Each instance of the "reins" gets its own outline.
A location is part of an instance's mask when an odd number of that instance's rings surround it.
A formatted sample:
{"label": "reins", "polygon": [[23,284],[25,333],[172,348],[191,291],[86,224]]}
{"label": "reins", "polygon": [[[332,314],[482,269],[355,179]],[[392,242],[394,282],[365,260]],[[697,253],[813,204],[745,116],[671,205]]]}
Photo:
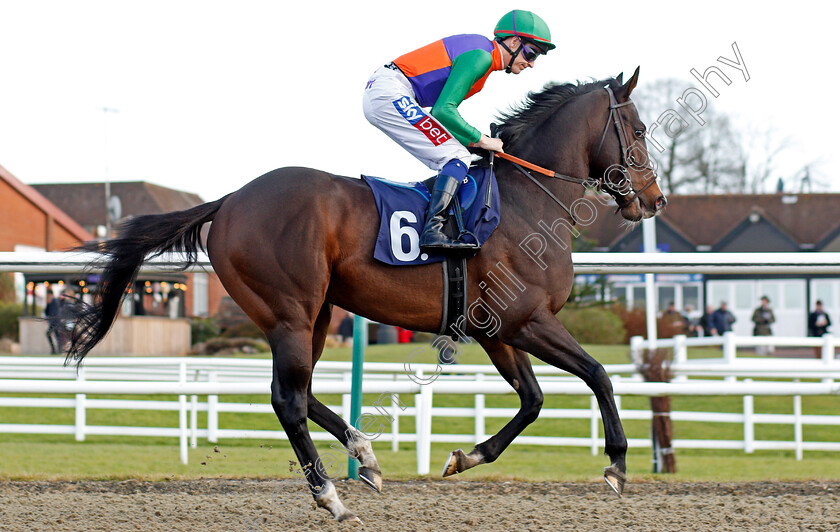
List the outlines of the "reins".
{"label": "reins", "polygon": [[[573,224],[577,224],[577,220],[570,208],[561,201],[546,187],[535,178],[528,170],[536,172],[548,177],[582,185],[590,180],[558,173],[504,152],[493,152],[493,155],[511,162],[515,167],[548,195],[554,201],[564,209],[570,216]],[[615,126],[619,139],[622,167],[627,168],[628,158],[631,166],[651,170],[651,166],[637,164],[633,155],[627,156],[628,144],[624,127],[624,121],[618,109],[632,103],[630,100],[619,104],[616,99],[612,90],[608,87],[603,87],[608,93],[610,101],[609,114],[595,157],[599,155],[608,131],[611,120]],[[622,204],[618,205],[619,210],[633,202],[643,192],[657,180],[654,172],[652,176],[637,192],[630,186],[632,193],[628,199],[623,199]],[[599,190],[604,181],[603,175],[598,181]]]}

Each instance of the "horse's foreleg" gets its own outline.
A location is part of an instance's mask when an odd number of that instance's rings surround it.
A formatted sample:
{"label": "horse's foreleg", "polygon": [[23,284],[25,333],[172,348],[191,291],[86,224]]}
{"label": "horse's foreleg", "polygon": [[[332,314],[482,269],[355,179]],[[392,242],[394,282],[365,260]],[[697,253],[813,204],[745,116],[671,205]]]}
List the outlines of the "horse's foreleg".
{"label": "horse's foreleg", "polygon": [[381,471],[369,440],[359,431],[347,423],[343,419],[313,396],[310,391],[308,399],[309,418],[332,434],[344,447],[348,455],[359,460],[361,464],[359,471],[359,478],[377,492],[381,492],[382,486],[382,476]]}
{"label": "horse's foreleg", "polygon": [[273,377],[271,385],[271,401],[273,408],[285,431],[293,448],[308,486],[318,506],[325,508],[331,512],[335,519],[341,521],[358,519],[355,515],[344,507],[337,494],[334,486],[326,472],[311,438],[307,425],[308,405],[308,389],[312,375],[311,336],[306,332],[290,331],[285,323],[268,336],[273,356]]}
{"label": "horse's foreleg", "polygon": [[612,461],[611,465],[605,469],[605,480],[620,497],[622,493],[626,476],[626,459],[627,443],[614,398],[610,379],[602,365],[588,354],[549,311],[534,314],[529,322],[511,338],[511,344],[532,354],[539,359],[551,365],[569,372],[582,379],[593,392],[598,402],[603,421],[605,434],[605,451]]}
{"label": "horse's foreleg", "polygon": [[493,462],[527,426],[537,419],[543,402],[543,396],[533,372],[527,353],[507,345],[496,339],[476,337],[477,340],[487,352],[491,360],[501,375],[518,393],[521,403],[520,410],[498,433],[482,443],[477,444],[469,454],[464,454],[460,448],[452,452],[443,470],[444,477],[461,472],[480,464]]}

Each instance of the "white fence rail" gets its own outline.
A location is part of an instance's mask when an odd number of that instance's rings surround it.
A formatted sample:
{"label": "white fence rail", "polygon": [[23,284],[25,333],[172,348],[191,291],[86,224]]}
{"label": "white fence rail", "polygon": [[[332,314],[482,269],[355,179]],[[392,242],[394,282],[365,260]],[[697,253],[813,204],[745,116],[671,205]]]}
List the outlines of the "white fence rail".
{"label": "white fence rail", "polygon": [[[220,412],[272,413],[269,397],[270,360],[174,358],[89,358],[79,374],[56,358],[0,357],[0,394],[72,394],[73,398],[0,397],[0,407],[68,408],[76,410],[74,425],[0,424],[0,432],[73,434],[78,441],[90,435],[154,436],[179,438],[181,462],[187,463],[189,446],[196,447],[199,437],[215,443],[219,438],[286,439],[282,430],[251,430],[239,427],[219,427]],[[773,367],[745,366],[745,358],[736,365],[722,360],[714,361],[692,361],[674,365],[677,383],[643,383],[631,364],[607,366],[620,407],[621,396],[729,395],[743,397],[743,412],[671,412],[673,421],[733,423],[743,425],[743,440],[674,440],[675,448],[740,449],[749,452],[759,449],[793,449],[799,460],[805,450],[840,451],[840,442],[804,441],[803,425],[840,425],[840,415],[802,415],[802,395],[840,395],[840,386],[832,380],[840,378],[840,364],[818,360],[788,360]],[[488,365],[458,365],[445,367],[446,374],[424,385],[438,370],[436,365],[369,363],[365,367],[364,392],[381,396],[376,404],[363,407],[363,413],[372,414],[383,422],[376,441],[390,441],[395,451],[400,442],[416,443],[418,474],[429,473],[431,442],[474,443],[485,440],[487,418],[511,418],[517,408],[486,408],[485,394],[513,394],[512,388]],[[536,365],[541,387],[546,395],[589,395],[589,409],[543,409],[540,418],[589,419],[589,435],[585,437],[520,436],[514,443],[559,446],[584,446],[596,455],[603,441],[599,434],[600,419],[596,401],[582,381],[554,368]],[[92,426],[85,421],[90,409],[128,409],[178,411],[178,427]],[[330,407],[346,418],[349,413],[351,363],[325,361],[320,363],[312,384],[315,394],[341,394],[343,404]],[[793,414],[759,414],[753,410],[754,395],[792,396]],[[475,430],[472,434],[432,433],[432,418],[473,417]],[[793,441],[762,441],[755,438],[754,426],[761,423],[793,425]],[[474,395],[474,406],[457,408],[433,405],[436,394]],[[164,401],[88,398],[88,394],[115,395],[176,395],[178,401]],[[735,380],[734,371],[738,376],[825,379],[821,382],[756,382]],[[220,395],[266,395],[264,404],[252,404],[220,401]],[[620,410],[624,420],[651,420],[650,410]],[[400,431],[400,418],[413,417],[417,429],[413,432]],[[631,447],[650,447],[649,438],[629,439]],[[313,440],[334,440],[329,433],[312,431]],[[725,376],[725,380],[690,380],[694,376]],[[198,412],[207,412],[205,427],[198,427]]]}
{"label": "white fence rail", "polygon": [[[722,361],[730,365],[738,360],[737,353],[738,348],[771,347],[802,347],[819,348],[820,355],[819,359],[823,365],[831,365],[835,363],[836,351],[838,347],[837,338],[831,334],[826,334],[821,337],[788,337],[766,336],[737,336],[731,331],[725,333],[721,336],[699,337],[687,337],[683,335],[678,335],[671,339],[658,339],[652,343],[640,336],[632,336],[630,344],[632,361],[639,363],[642,350],[656,347],[673,349],[674,356],[673,361],[677,364],[683,364],[687,362],[687,348],[692,347],[706,347],[717,346],[722,348]],[[814,365],[814,359],[802,359],[801,362],[807,365]],[[773,359],[765,359],[764,366],[775,364]],[[715,362],[714,358],[705,362]]]}
{"label": "white fence rail", "polygon": [[[571,254],[576,274],[621,274],[644,273],[781,274],[804,273],[840,274],[840,252],[800,253],[794,252],[782,253],[621,253],[584,252]],[[78,273],[97,255],[75,252],[0,252],[0,272],[43,273]],[[183,256],[179,254],[165,254],[144,264],[143,271],[170,271],[179,269],[183,263]],[[201,253],[197,264],[192,269],[213,271],[206,254]]]}

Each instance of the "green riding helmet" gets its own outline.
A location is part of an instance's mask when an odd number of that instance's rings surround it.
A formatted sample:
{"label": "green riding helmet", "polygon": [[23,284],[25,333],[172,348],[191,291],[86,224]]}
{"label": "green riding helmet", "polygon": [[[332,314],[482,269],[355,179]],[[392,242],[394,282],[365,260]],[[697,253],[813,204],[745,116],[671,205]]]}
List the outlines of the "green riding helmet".
{"label": "green riding helmet", "polygon": [[537,15],[529,11],[521,10],[513,10],[502,17],[497,24],[494,31],[494,35],[500,38],[504,38],[515,35],[534,42],[546,52],[557,47],[551,43],[551,36],[550,31],[546,23]]}

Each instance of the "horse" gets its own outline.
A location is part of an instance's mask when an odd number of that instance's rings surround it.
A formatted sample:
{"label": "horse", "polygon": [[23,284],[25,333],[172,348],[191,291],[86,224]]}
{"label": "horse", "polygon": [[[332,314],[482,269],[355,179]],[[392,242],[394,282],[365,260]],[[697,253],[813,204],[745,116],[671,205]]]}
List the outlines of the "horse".
{"label": "horse", "polygon": [[[316,399],[311,390],[313,368],[322,354],[334,305],[379,322],[418,331],[438,332],[441,322],[443,281],[439,264],[396,267],[374,261],[373,252],[379,219],[370,188],[361,180],[301,167],[286,167],[269,172],[223,198],[184,211],[135,217],[124,224],[114,239],[81,246],[101,254],[102,273],[97,299],[74,310],[76,324],[66,356],[77,363],[106,335],[144,259],[170,251],[186,253],[187,265],[195,263],[202,246],[201,227],[210,221],[205,250],[226,291],[265,334],[272,352],[271,404],[304,471],[307,484],[318,506],[327,509],[337,521],[359,519],[343,505],[321,462],[307,427],[307,418],[329,431],[360,463],[359,478],[380,493],[383,478],[368,438]],[[578,344],[555,316],[566,302],[574,282],[571,246],[575,224],[585,224],[585,184],[596,186],[629,223],[658,214],[666,204],[652,165],[646,160],[645,127],[629,97],[638,81],[639,68],[625,84],[622,76],[596,81],[546,85],[540,92],[530,92],[524,102],[502,114],[498,130],[506,151],[540,166],[558,170],[557,179],[536,178],[520,165],[504,160],[495,160],[502,220],[479,252],[467,260],[469,307],[463,333],[478,342],[520,399],[520,411],[497,433],[466,454],[459,449],[450,454],[443,476],[495,461],[519,433],[537,418],[544,399],[527,354],[581,378],[596,396],[604,424],[605,453],[611,461],[603,476],[620,497],[626,480],[626,440],[606,370]],[[490,328],[475,303],[495,301],[498,318]],[[501,269],[514,285],[502,301],[498,284]]]}

